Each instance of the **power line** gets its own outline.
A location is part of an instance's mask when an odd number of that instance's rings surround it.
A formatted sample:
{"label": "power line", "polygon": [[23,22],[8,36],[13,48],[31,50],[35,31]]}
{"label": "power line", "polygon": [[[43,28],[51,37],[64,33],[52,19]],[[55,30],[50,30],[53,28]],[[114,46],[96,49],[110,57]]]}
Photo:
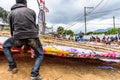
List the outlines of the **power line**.
{"label": "power line", "polygon": [[[88,13],[90,14],[98,7],[99,7],[104,0],[101,0],[95,7],[91,12]],[[79,16],[81,17],[78,17],[74,20],[82,19],[83,16]],[[69,27],[70,28],[77,24],[77,23],[74,24]]]}
{"label": "power line", "polygon": [[90,12],[88,14],[86,13],[86,9],[89,8],[89,9],[94,7],[84,7],[84,17],[85,29],[85,35],[87,32],[87,26],[86,21],[87,23],[86,16],[94,11],[104,0],[101,0],[99,4]]}
{"label": "power line", "polygon": [[[104,0],[101,0],[93,9],[92,11],[87,14],[87,15],[90,14],[97,8],[102,4]],[[79,18],[77,16],[76,20],[80,19],[80,18],[84,17],[82,16]]]}
{"label": "power line", "polygon": [[[95,8],[92,7],[84,7],[84,20],[85,22],[84,21],[85,25],[85,35],[87,32],[87,26],[86,21],[87,23],[86,17],[87,15],[92,13],[104,0],[101,0],[98,4],[98,6],[97,4]],[[86,14],[86,9],[89,8],[93,8],[93,10],[91,12],[87,13]]]}
{"label": "power line", "polygon": [[[87,25],[114,25],[110,23],[108,23],[98,24],[90,23]],[[120,25],[120,24],[114,24],[116,25]]]}
{"label": "power line", "polygon": [[[97,12],[93,13],[92,12],[102,4],[104,0],[101,0],[95,7],[91,12],[89,12],[90,15],[91,13],[93,14],[103,13],[108,12],[119,10],[120,10],[120,8],[115,9],[111,10],[109,10],[101,12]],[[66,29],[68,29],[72,27],[78,23],[80,22],[77,22],[71,25],[71,26]],[[79,16],[81,17],[77,17],[75,20],[81,19],[83,16]]]}
{"label": "power line", "polygon": [[78,23],[80,22],[77,22],[75,23],[70,26],[66,28],[66,30],[72,27]]}
{"label": "power line", "polygon": [[95,9],[99,7],[104,0],[101,0],[94,8],[91,12],[90,12],[87,14],[91,14]]}
{"label": "power line", "polygon": [[120,8],[116,8],[116,9],[109,10],[101,12],[96,12],[91,14],[93,14],[104,13],[109,12],[116,11],[120,10]]}

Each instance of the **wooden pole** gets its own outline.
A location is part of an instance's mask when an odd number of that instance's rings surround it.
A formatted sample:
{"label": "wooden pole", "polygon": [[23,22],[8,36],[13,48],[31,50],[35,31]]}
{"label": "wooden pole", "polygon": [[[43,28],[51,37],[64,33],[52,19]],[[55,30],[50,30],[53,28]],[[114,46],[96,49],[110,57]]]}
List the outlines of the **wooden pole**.
{"label": "wooden pole", "polygon": [[115,28],[115,16],[113,16],[113,28]]}

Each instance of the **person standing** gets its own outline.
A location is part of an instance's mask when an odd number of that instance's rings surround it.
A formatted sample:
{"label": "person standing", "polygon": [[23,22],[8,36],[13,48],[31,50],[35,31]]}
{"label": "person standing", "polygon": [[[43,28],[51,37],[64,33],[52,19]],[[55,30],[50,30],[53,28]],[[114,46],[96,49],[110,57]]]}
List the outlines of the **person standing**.
{"label": "person standing", "polygon": [[3,47],[3,51],[7,59],[9,64],[9,69],[7,70],[11,72],[14,73],[12,74],[17,73],[18,69],[17,70],[17,65],[12,55],[11,48],[14,47],[23,47],[21,46],[26,45],[32,48],[34,51],[36,55],[36,60],[31,72],[31,80],[40,80],[41,78],[40,73],[39,75],[40,66],[42,62],[44,54],[42,46],[38,36],[38,27],[36,25],[36,15],[34,11],[28,8],[27,7],[27,1],[25,0],[16,0],[16,4],[13,5],[11,9],[11,11],[8,17],[10,28],[11,33],[11,37],[4,42]]}

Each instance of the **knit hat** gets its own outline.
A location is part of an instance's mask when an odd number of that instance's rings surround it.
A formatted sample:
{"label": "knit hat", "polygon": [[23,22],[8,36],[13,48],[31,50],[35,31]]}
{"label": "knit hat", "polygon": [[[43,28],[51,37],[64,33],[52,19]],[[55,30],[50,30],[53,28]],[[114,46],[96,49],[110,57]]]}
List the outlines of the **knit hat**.
{"label": "knit hat", "polygon": [[16,0],[16,3],[26,4],[27,2],[27,0]]}

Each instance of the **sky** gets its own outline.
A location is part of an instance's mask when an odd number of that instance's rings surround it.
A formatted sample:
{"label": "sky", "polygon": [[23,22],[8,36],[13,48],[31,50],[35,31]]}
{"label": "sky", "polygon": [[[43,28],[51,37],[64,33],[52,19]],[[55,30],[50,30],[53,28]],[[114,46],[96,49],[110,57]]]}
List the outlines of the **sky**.
{"label": "sky", "polygon": [[[92,31],[94,31],[98,29],[103,29],[112,28],[113,26],[113,16],[115,16],[115,27],[120,27],[120,0],[45,0],[46,7],[50,10],[48,11],[50,12],[46,13],[46,22],[48,27],[53,27],[54,31],[60,26],[64,27],[64,29],[70,29],[74,31],[76,33],[81,32],[79,31],[85,32],[84,17],[84,7],[88,7],[86,9],[86,15],[87,13],[86,20],[87,20],[86,22],[87,32]],[[4,8],[6,10],[10,11],[11,6],[14,4],[15,4],[15,0],[0,0],[0,6]],[[36,0],[27,0],[28,4],[28,7],[34,10],[38,16],[39,8],[38,10],[38,5]]]}

